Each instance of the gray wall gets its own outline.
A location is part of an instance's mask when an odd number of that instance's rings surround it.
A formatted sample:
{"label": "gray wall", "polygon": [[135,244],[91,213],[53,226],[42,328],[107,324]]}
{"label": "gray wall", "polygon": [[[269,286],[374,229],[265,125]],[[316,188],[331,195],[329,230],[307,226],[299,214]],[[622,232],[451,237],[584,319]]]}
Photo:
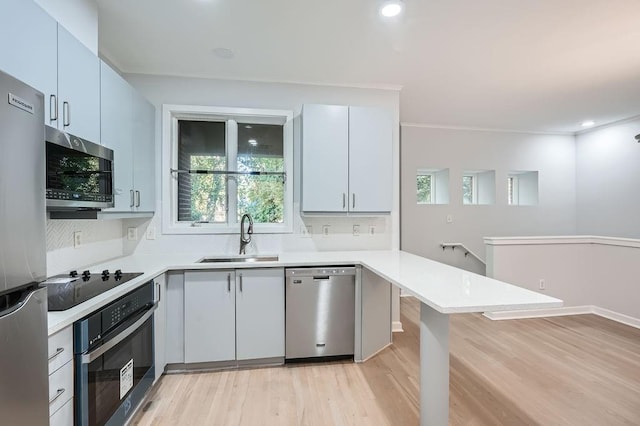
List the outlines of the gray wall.
{"label": "gray wall", "polygon": [[628,122],[595,130],[576,136],[577,202],[577,230],[578,234],[640,238],[640,144],[635,141],[634,136],[640,133],[640,117]]}
{"label": "gray wall", "polygon": [[[568,235],[576,233],[575,141],[573,136],[480,131],[401,126],[401,249],[479,273],[484,273],[484,266],[470,257],[465,258],[462,251],[444,251],[439,247],[442,242],[463,243],[484,260],[485,256],[484,236]],[[417,169],[436,169],[449,168],[449,182],[450,203],[445,205],[417,205],[415,177]],[[463,205],[461,183],[464,170],[495,170],[495,205]],[[507,206],[507,178],[509,171],[539,171],[539,205],[529,206]],[[453,223],[447,223],[446,215],[453,215]]]}

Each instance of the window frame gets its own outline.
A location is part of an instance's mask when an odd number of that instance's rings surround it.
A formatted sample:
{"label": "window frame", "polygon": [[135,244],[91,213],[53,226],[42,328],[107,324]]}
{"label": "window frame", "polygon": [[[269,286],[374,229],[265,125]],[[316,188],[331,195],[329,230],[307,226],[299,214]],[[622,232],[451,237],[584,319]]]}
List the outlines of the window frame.
{"label": "window frame", "polygon": [[465,203],[464,192],[462,198],[462,205],[478,205],[478,173],[464,173],[462,177],[462,185],[465,177],[471,177],[471,187],[472,195],[470,203]]}
{"label": "window frame", "polygon": [[[416,173],[416,205],[427,205],[436,204],[436,173],[431,171],[426,171],[418,169]],[[423,177],[421,176],[426,176],[430,178],[430,196],[431,202],[420,202],[417,198],[417,181],[418,177]]]}
{"label": "window frame", "polygon": [[[293,233],[293,204],[294,198],[293,189],[294,171],[293,147],[294,143],[293,124],[293,111],[287,110],[224,107],[196,106],[164,104],[162,108],[162,168],[161,173],[162,189],[161,193],[162,215],[162,233],[167,234],[235,234],[240,232],[240,224],[237,219],[237,194],[235,177],[229,176],[227,182],[228,209],[226,223],[207,223],[179,222],[177,215],[178,195],[176,174],[170,172],[170,169],[177,169],[178,139],[178,120],[223,121],[235,120],[236,125],[226,125],[225,144],[228,171],[236,170],[237,149],[237,120],[251,120],[251,124],[283,124],[283,152],[285,179],[284,186],[284,218],[282,224],[262,223],[254,223],[254,234]],[[232,144],[229,140],[235,140],[236,144]]]}

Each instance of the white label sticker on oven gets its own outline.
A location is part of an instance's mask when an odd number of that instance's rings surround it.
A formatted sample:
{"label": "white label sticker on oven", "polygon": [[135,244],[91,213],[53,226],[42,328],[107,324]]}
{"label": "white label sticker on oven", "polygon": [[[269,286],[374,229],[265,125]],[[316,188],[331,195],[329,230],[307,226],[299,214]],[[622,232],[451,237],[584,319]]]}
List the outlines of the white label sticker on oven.
{"label": "white label sticker on oven", "polygon": [[133,378],[133,358],[120,370],[120,400],[124,397],[133,386],[134,379]]}

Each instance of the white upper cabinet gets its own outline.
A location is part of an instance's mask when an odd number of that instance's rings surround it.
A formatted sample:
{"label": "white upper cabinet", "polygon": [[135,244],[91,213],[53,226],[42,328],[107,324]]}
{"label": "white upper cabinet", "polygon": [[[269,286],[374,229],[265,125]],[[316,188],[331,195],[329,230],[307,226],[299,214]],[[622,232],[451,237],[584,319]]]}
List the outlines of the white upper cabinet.
{"label": "white upper cabinet", "polygon": [[133,130],[133,92],[129,84],[122,77],[103,62],[101,62],[100,78],[101,106],[101,143],[114,151],[114,197],[115,207],[105,211],[131,211],[134,205],[133,180],[132,140]]}
{"label": "white upper cabinet", "polygon": [[13,76],[43,93],[45,98],[45,124],[57,126],[55,121],[51,122],[56,110],[57,80],[57,22],[33,1],[17,0],[0,0],[0,15],[3,19],[0,28],[0,70]]}
{"label": "white upper cabinet", "polygon": [[347,212],[348,184],[349,128],[349,110],[347,106],[322,105],[303,105],[302,128],[302,210],[306,212]]}
{"label": "white upper cabinet", "polygon": [[100,109],[99,60],[92,52],[76,39],[33,1],[19,0],[0,0],[0,15],[3,19],[0,28],[0,69],[42,92],[45,98],[45,124],[49,125],[97,143],[100,143]]}
{"label": "white upper cabinet", "polygon": [[393,179],[392,168],[393,127],[391,113],[383,108],[323,105],[304,105],[302,121],[302,211],[308,213],[334,213],[341,212],[364,213],[389,213],[392,208]]}
{"label": "white upper cabinet", "polygon": [[105,210],[105,213],[140,212],[153,212],[155,205],[155,140],[154,136],[155,116],[155,108],[139,94],[115,71],[102,61],[100,67],[101,143],[114,151],[114,182],[115,208]]}
{"label": "white upper cabinet", "polygon": [[384,108],[362,107],[349,107],[349,190],[351,195],[349,208],[350,212],[390,212],[392,208],[393,179],[392,168],[392,143],[393,131],[392,118],[390,112]]}
{"label": "white upper cabinet", "polygon": [[68,132],[96,143],[100,143],[100,61],[92,52],[60,25],[58,25],[58,129]]}
{"label": "white upper cabinet", "polygon": [[142,212],[151,212],[155,211],[155,107],[143,97],[135,91],[133,93],[133,130],[132,136],[133,162],[133,174],[134,204],[135,211]]}

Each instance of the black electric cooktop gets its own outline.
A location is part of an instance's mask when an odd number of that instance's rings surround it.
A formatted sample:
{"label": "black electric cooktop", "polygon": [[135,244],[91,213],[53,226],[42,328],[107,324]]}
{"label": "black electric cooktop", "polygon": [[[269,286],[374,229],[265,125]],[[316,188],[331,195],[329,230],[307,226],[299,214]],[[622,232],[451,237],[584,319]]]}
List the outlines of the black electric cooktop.
{"label": "black electric cooktop", "polygon": [[142,275],[142,273],[124,273],[119,269],[112,273],[106,269],[100,273],[92,273],[88,270],[79,275],[76,271],[72,271],[67,275],[59,275],[48,278],[43,284],[48,288],[48,311],[64,311],[128,281],[138,276]]}

